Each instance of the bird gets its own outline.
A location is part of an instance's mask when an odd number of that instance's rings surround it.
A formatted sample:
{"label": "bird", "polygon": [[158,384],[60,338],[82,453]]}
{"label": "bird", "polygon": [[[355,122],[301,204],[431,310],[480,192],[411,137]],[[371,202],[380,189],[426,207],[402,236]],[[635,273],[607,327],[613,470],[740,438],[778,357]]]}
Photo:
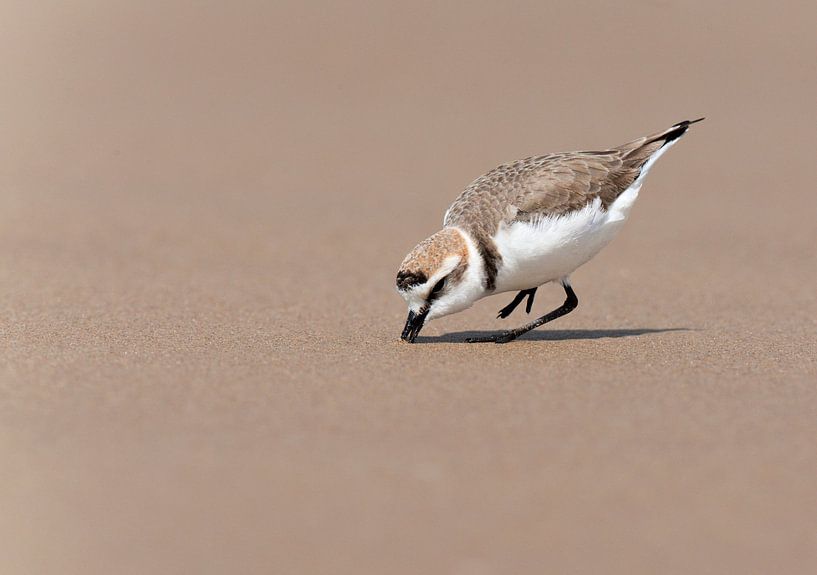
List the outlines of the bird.
{"label": "bird", "polygon": [[530,331],[571,312],[579,305],[570,278],[572,273],[590,260],[615,237],[626,220],[648,173],[656,161],[687,132],[690,126],[705,118],[678,122],[667,129],[606,150],[557,153],[530,157],[500,165],[474,180],[454,201],[445,213],[442,229],[416,245],[402,261],[396,276],[396,289],[408,305],[408,316],[400,339],[413,344],[427,321],[466,310],[483,297],[506,292],[518,292],[512,301],[500,310],[497,317],[505,319],[524,301],[530,315],[537,287],[553,282],[560,283],[567,297],[560,307],[520,327],[484,336],[467,338],[470,343],[507,343]]}

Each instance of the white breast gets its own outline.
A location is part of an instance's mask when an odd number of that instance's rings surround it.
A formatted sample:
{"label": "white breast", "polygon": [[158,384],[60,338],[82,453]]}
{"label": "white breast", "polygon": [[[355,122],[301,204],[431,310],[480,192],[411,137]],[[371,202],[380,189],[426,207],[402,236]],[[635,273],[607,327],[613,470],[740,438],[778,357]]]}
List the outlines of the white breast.
{"label": "white breast", "polygon": [[501,226],[494,239],[503,261],[498,274],[496,292],[513,291],[532,288],[565,277],[592,258],[613,239],[626,219],[639,193],[642,178],[638,178],[634,184],[623,193],[610,205],[609,210],[604,210],[599,197],[581,210],[557,217],[545,217],[533,222],[519,222],[506,226]]}

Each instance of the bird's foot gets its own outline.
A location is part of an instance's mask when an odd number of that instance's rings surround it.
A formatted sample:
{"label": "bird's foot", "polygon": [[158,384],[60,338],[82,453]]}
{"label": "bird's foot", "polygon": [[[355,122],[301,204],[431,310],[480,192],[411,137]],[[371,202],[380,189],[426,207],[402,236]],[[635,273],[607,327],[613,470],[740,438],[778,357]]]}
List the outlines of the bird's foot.
{"label": "bird's foot", "polygon": [[510,316],[511,314],[522,301],[527,297],[526,308],[526,313],[530,314],[534,300],[535,293],[537,288],[532,288],[530,289],[520,291],[510,303],[499,311],[497,317],[499,319],[504,319]]}
{"label": "bird's foot", "polygon": [[517,306],[517,305],[513,303],[503,308],[498,312],[497,317],[499,319],[504,319],[510,316],[511,314]]}
{"label": "bird's foot", "polygon": [[514,331],[507,331],[487,336],[465,338],[467,343],[488,343],[492,342],[498,344],[507,343],[516,339],[517,335]]}

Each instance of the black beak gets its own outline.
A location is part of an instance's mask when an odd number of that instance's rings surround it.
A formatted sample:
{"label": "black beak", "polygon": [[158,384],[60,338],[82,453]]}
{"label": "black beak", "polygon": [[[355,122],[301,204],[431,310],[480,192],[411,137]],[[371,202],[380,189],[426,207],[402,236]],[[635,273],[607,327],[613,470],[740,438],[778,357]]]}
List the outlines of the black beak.
{"label": "black beak", "polygon": [[411,311],[409,311],[407,320],[401,336],[401,339],[410,343],[413,343],[423,327],[425,319],[428,313],[428,308],[423,308],[418,315]]}

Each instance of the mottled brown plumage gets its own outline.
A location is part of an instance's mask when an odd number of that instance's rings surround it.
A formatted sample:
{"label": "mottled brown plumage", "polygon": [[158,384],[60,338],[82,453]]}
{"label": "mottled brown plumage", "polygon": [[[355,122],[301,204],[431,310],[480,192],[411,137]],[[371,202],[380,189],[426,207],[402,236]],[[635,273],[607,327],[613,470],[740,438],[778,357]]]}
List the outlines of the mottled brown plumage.
{"label": "mottled brown plumage", "polygon": [[598,197],[606,208],[635,181],[647,160],[665,143],[682,135],[692,122],[685,121],[666,130],[605,151],[591,151],[569,152],[530,157],[498,166],[472,182],[451,205],[445,217],[444,226],[461,226],[482,236],[492,236],[500,224],[562,214],[580,209]]}

